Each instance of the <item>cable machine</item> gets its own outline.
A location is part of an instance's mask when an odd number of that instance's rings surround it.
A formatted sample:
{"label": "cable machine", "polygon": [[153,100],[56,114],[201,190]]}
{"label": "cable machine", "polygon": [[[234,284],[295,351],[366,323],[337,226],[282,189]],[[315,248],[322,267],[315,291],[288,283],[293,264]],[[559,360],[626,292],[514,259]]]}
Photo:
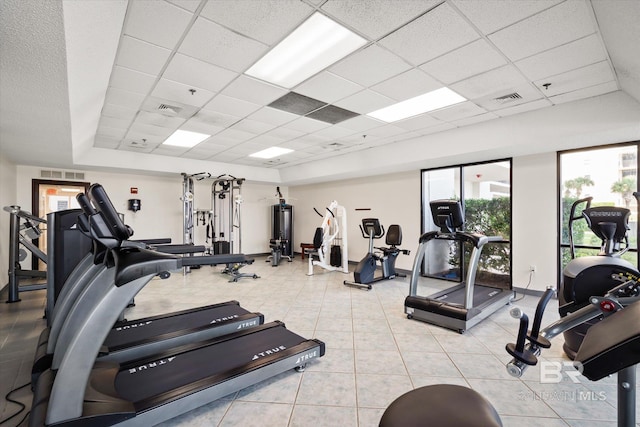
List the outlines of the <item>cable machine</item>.
{"label": "cable machine", "polygon": [[[199,181],[210,178],[212,174],[205,172],[200,172],[202,173],[190,174],[182,173],[183,181],[183,193],[181,199],[183,203],[183,245],[190,245],[194,244],[194,229],[195,225],[194,216],[194,203],[195,185],[194,180]],[[190,273],[191,267],[189,266],[184,266],[184,273]]]}
{"label": "cable machine", "polygon": [[241,206],[242,202],[241,187],[245,180],[244,178],[239,178],[229,175],[221,175],[213,180],[211,187],[213,219],[212,241],[214,254],[224,254],[241,253]]}
{"label": "cable machine", "polygon": [[292,225],[293,217],[293,206],[288,204],[280,191],[280,187],[276,187],[278,200],[278,204],[272,206],[272,233],[269,245],[271,250],[271,255],[267,257],[266,262],[271,262],[272,267],[278,266],[281,258],[285,258],[292,263],[293,252],[292,248],[293,240],[293,229]]}

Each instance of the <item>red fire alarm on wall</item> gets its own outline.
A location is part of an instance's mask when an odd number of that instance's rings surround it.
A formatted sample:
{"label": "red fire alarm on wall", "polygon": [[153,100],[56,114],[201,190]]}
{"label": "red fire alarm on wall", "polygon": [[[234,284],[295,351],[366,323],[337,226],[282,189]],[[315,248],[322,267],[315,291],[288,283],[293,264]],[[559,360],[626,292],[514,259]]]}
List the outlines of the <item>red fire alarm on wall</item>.
{"label": "red fire alarm on wall", "polygon": [[131,187],[130,189],[130,193],[133,194],[138,194],[138,188],[136,187]]}

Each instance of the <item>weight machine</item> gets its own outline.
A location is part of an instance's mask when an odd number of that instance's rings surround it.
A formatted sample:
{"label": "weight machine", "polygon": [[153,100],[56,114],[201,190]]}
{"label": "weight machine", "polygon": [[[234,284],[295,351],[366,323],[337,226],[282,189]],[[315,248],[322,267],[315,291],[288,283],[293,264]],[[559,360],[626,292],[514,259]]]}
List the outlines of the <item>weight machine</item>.
{"label": "weight machine", "polygon": [[[314,248],[311,250],[305,249],[305,254],[309,255],[309,267],[307,275],[310,276],[314,275],[313,266],[316,265],[330,271],[341,271],[347,274],[349,273],[348,266],[347,223],[346,209],[334,200],[330,204],[326,209],[321,227],[318,227],[315,232],[313,242]],[[323,215],[314,208],[315,212],[322,217]],[[314,260],[314,256],[317,256],[318,260]]]}
{"label": "weight machine", "polygon": [[9,212],[11,217],[10,222],[8,284],[8,296],[7,303],[12,303],[20,301],[19,292],[37,290],[46,288],[46,284],[41,283],[20,285],[20,279],[46,278],[46,271],[36,270],[22,270],[20,264],[27,256],[27,252],[19,246],[21,245],[43,262],[47,264],[47,255],[30,241],[37,238],[41,235],[40,224],[46,224],[46,220],[35,216],[29,212],[21,210],[20,206],[14,205],[3,207],[6,212]]}
{"label": "weight machine", "polygon": [[[194,209],[195,181],[200,181],[211,177],[211,173],[201,172],[202,173],[191,174],[181,173],[183,180],[183,194],[181,198],[183,205],[183,245],[194,245],[194,230],[195,226],[194,217],[194,213],[198,214]],[[182,268],[185,274],[190,272],[192,266],[186,266]]]}
{"label": "weight machine", "polygon": [[292,248],[293,238],[293,230],[292,226],[293,214],[293,206],[287,204],[280,190],[280,187],[277,187],[277,195],[279,203],[272,206],[272,237],[269,244],[271,251],[271,255],[267,257],[266,262],[271,262],[271,265],[275,267],[279,265],[281,259],[286,258],[288,262],[292,262],[293,252]]}

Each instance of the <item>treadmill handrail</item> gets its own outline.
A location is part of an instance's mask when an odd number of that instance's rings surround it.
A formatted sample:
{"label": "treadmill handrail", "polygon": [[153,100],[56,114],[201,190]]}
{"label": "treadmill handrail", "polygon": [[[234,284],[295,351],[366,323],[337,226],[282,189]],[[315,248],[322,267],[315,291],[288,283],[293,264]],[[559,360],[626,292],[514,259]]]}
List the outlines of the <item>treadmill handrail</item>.
{"label": "treadmill handrail", "polygon": [[465,298],[465,308],[471,308],[473,303],[473,286],[475,283],[475,278],[477,266],[482,248],[488,243],[493,242],[503,241],[502,236],[487,236],[477,233],[471,233],[458,231],[454,233],[444,233],[440,231],[430,231],[421,235],[419,239],[419,244],[414,261],[410,282],[409,296],[417,296],[417,284],[421,266],[426,250],[427,243],[432,240],[438,239],[459,241],[471,243],[474,247],[469,264],[469,273],[467,278],[465,278],[465,283],[471,283],[470,290],[468,288]]}

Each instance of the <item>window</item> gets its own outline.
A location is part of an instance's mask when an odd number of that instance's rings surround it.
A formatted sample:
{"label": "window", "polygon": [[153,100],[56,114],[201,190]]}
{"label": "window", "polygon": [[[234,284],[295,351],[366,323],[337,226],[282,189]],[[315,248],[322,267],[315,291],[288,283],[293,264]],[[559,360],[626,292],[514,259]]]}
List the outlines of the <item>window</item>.
{"label": "window", "polygon": [[[569,233],[569,218],[571,207],[577,200],[592,196],[591,206],[615,206],[624,207],[631,210],[628,235],[630,250],[621,257],[634,265],[638,266],[637,235],[637,201],[633,194],[637,190],[638,152],[638,142],[596,148],[558,152],[559,176],[560,235],[559,266],[560,277],[565,266],[571,259]],[[601,242],[588,227],[584,220],[573,221],[573,238],[576,257],[598,254]],[[580,212],[575,212],[578,217]]]}
{"label": "window", "polygon": [[[462,201],[465,217],[464,231],[490,235],[500,235],[503,241],[488,244],[484,247],[476,278],[476,283],[511,289],[511,259],[510,255],[511,223],[511,159],[483,163],[462,165],[422,171],[422,232],[434,231],[438,228],[434,225],[429,206],[429,201],[441,199],[453,199]],[[470,248],[461,249],[457,246],[460,242],[438,241],[430,241],[422,268],[422,275],[447,280],[462,281],[465,274],[462,268],[465,264],[461,257],[470,253]]]}

